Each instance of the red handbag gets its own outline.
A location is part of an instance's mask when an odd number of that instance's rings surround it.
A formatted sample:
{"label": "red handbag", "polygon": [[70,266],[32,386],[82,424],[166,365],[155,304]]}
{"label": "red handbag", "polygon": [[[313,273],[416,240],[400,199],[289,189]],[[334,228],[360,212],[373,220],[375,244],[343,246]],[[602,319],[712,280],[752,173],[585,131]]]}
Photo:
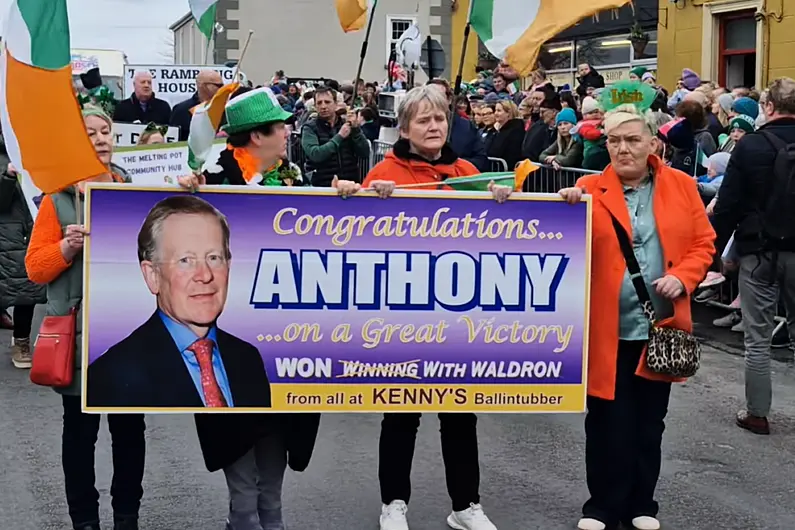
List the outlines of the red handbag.
{"label": "red handbag", "polygon": [[74,307],[67,316],[48,316],[43,319],[34,347],[32,367],[30,373],[30,378],[33,383],[38,385],[58,388],[71,386],[74,377],[76,325],[78,308]]}

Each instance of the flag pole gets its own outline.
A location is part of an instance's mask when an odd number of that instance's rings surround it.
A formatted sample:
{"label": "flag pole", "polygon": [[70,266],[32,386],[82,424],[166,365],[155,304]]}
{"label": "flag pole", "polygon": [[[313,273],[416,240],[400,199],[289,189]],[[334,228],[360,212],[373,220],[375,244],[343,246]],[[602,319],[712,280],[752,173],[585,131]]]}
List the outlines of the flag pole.
{"label": "flag pole", "polygon": [[453,94],[453,101],[451,102],[450,109],[447,141],[450,142],[452,137],[453,123],[456,113],[456,99],[460,94],[467,47],[469,37],[471,29],[471,18],[476,0],[469,0],[469,4],[467,18],[465,26],[460,58],[457,74],[455,81]]}
{"label": "flag pole", "polygon": [[455,78],[454,95],[456,96],[460,95],[464,67],[468,42],[471,29],[471,19],[475,2],[478,0],[469,0],[469,6],[464,33],[459,64],[456,79]]}
{"label": "flag pole", "polygon": [[373,0],[373,5],[369,17],[368,23],[364,40],[362,44],[359,63],[356,76],[354,80],[353,96],[352,101],[354,105],[357,97],[359,79],[360,79],[368,47],[373,22],[378,0]]}
{"label": "flag pole", "polygon": [[248,48],[251,40],[254,34],[254,30],[249,30],[248,36],[235,69],[233,78],[235,82],[239,82],[239,79],[238,79],[242,62],[244,58]]}
{"label": "flag pole", "polygon": [[203,64],[208,66],[209,55],[212,43],[215,38],[216,32],[215,27],[213,27],[213,30],[208,38],[208,42],[206,47]]}

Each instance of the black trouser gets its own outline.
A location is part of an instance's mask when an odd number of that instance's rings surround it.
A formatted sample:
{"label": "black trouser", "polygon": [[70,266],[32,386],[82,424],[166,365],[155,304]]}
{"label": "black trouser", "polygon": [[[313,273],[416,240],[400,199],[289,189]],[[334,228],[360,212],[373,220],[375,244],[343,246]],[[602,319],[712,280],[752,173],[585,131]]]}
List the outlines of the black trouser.
{"label": "black trouser", "polygon": [[35,305],[19,305],[14,306],[13,317],[14,328],[13,331],[13,338],[25,339],[30,338]]}
{"label": "black trouser", "polygon": [[[99,523],[99,494],[95,487],[95,450],[101,415],[82,414],[80,396],[63,396],[63,409],[62,463],[64,471],[66,494],[70,517],[75,526]],[[107,415],[112,444],[113,477],[110,491],[115,520],[137,518],[143,492],[142,483],[145,457],[144,416],[137,414],[124,415]]]}
{"label": "black trouser", "polygon": [[[439,413],[442,454],[445,468],[447,487],[454,511],[466,510],[472,503],[479,504],[479,486],[480,478],[478,456],[477,425],[477,417],[470,413]],[[407,413],[386,413],[383,418],[379,445],[379,477],[382,501],[386,505],[398,499],[409,503],[411,491],[410,477],[417,433],[420,422],[421,414]]]}
{"label": "black trouser", "polygon": [[639,515],[656,517],[659,508],[654,495],[661,468],[661,446],[670,394],[671,384],[644,379],[635,374],[645,342],[619,341],[615,396],[613,401],[588,396],[588,412],[585,422],[587,483],[591,497],[583,506],[583,515],[601,521],[610,527],[622,522],[626,524]]}

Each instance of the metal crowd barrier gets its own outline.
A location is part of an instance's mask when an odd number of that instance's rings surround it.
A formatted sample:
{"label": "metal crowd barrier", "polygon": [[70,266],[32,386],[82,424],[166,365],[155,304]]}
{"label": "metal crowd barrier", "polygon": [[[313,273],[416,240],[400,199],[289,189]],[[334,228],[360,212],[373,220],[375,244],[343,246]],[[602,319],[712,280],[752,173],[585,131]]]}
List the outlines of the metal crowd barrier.
{"label": "metal crowd barrier", "polygon": [[[581,176],[599,172],[573,168],[563,168],[556,170],[551,166],[543,164],[536,164],[540,168],[531,174],[525,183],[524,191],[538,193],[555,193],[563,188],[573,186]],[[361,181],[365,179],[371,168],[383,160],[387,153],[392,147],[391,143],[376,140],[370,143],[371,147],[369,157],[359,159],[359,174]],[[287,148],[289,160],[299,166],[307,179],[312,176],[307,174],[305,165],[306,161],[301,144],[301,132],[292,132],[289,139]],[[489,172],[504,172],[509,170],[506,160],[490,157],[489,162]]]}
{"label": "metal crowd barrier", "polygon": [[499,158],[489,157],[488,160],[490,166],[489,168],[489,172],[508,172],[508,166],[507,162],[503,159]]}
{"label": "metal crowd barrier", "polygon": [[540,168],[531,174],[525,182],[523,191],[537,193],[556,193],[561,189],[574,186],[579,178],[585,175],[592,174],[597,174],[601,172],[581,169],[564,167],[557,169],[549,165],[535,163]]}

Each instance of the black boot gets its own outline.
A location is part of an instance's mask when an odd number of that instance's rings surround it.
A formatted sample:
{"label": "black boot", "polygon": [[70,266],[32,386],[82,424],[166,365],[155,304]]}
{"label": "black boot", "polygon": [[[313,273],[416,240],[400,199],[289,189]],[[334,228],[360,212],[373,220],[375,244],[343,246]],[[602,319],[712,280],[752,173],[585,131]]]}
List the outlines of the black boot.
{"label": "black boot", "polygon": [[95,523],[97,524],[91,524],[76,526],[74,526],[74,530],[101,530],[99,523]]}
{"label": "black boot", "polygon": [[138,520],[134,518],[132,519],[122,519],[114,521],[114,530],[139,530],[138,524]]}

